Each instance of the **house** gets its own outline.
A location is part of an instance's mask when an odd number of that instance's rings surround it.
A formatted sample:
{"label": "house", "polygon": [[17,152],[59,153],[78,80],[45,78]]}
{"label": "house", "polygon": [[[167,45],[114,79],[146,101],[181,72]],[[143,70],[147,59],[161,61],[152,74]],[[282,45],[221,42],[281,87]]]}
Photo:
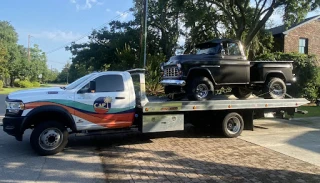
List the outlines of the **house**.
{"label": "house", "polygon": [[273,51],[278,51],[287,53],[291,52],[295,52],[307,54],[315,54],[320,59],[320,15],[318,15],[303,20],[303,21],[297,24],[293,25],[286,30],[285,25],[278,26],[270,29],[269,30],[272,34],[274,38],[274,42],[275,42]]}

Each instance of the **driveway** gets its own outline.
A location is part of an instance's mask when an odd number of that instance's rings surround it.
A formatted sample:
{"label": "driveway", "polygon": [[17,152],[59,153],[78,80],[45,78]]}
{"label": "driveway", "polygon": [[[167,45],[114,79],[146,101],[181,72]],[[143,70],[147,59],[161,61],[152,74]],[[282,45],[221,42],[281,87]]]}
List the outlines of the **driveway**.
{"label": "driveway", "polygon": [[[211,129],[199,130],[187,125],[185,132],[162,133],[145,135],[136,132],[121,134],[114,134],[92,137],[76,137],[72,135],[69,139],[69,143],[65,151],[54,156],[41,157],[36,155],[29,146],[29,140],[30,130],[26,134],[22,143],[0,131],[0,182],[123,182],[244,182],[320,182],[320,167],[302,160],[251,142],[244,138],[257,138],[264,137],[270,139],[269,135],[286,133],[290,128],[309,128],[278,119],[274,124],[284,125],[281,130],[268,128],[274,132],[268,134],[260,130],[262,124],[273,124],[268,120],[259,120],[254,122],[258,125],[254,131],[245,131],[240,138],[222,138],[216,131],[213,136]],[[295,141],[286,141],[305,150],[312,151],[309,146],[304,146],[303,136],[296,134],[289,133],[286,135]],[[304,129],[304,133],[311,133],[318,130],[310,127],[309,131]],[[315,152],[315,159],[320,159],[319,153]],[[319,145],[318,140],[314,145]],[[297,121],[293,123],[305,123]],[[272,139],[276,143],[276,139]]]}
{"label": "driveway", "polygon": [[256,129],[253,131],[244,131],[240,138],[247,141],[267,148],[304,161],[308,162],[315,165],[320,166],[320,143],[319,139],[320,135],[320,117],[316,117],[312,118],[305,118],[289,120],[272,119],[256,120],[254,124]]}
{"label": "driveway", "polygon": [[30,130],[25,134],[23,142],[17,142],[14,137],[6,135],[1,129],[0,134],[0,176],[1,174],[0,182],[70,182],[81,182],[85,183],[98,182],[105,182],[105,179],[99,155],[94,145],[87,145],[83,146],[80,144],[91,139],[87,137],[83,142],[81,138],[75,138],[71,137],[69,141],[69,147],[64,152],[54,156],[45,156],[47,157],[38,156],[33,152],[29,144]]}

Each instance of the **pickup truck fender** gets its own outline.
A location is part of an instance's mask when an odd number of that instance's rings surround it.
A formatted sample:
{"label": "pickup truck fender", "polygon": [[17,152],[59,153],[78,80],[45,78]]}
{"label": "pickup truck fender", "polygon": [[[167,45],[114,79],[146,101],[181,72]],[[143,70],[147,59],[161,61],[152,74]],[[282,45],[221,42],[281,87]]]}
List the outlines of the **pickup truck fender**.
{"label": "pickup truck fender", "polygon": [[32,110],[26,115],[25,119],[22,123],[21,128],[21,132],[22,132],[35,122],[40,122],[40,120],[47,120],[45,119],[52,120],[58,120],[64,124],[64,125],[69,127],[72,131],[77,131],[76,125],[74,120],[71,114],[65,109],[63,107],[51,105],[46,105],[48,106],[40,106]]}
{"label": "pickup truck fender", "polygon": [[187,81],[191,76],[191,78],[195,75],[204,76],[211,80],[215,85],[217,84],[214,79],[211,72],[208,68],[198,67],[197,67],[190,69],[188,72],[187,77]]}
{"label": "pickup truck fender", "polygon": [[270,77],[277,77],[285,80],[283,81],[285,81],[288,79],[284,76],[286,75],[281,71],[277,70],[271,70],[269,71],[268,71],[264,74],[263,79],[264,82],[267,82],[267,79]]}

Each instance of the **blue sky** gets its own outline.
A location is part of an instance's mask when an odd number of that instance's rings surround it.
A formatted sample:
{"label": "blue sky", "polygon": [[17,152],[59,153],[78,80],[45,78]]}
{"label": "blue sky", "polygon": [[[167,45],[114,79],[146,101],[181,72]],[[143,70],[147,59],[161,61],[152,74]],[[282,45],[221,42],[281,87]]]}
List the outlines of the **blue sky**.
{"label": "blue sky", "polygon": [[[0,20],[5,20],[10,22],[15,28],[19,35],[19,39],[18,43],[27,47],[28,43],[28,35],[31,35],[31,44],[38,44],[43,51],[48,52],[65,45],[86,35],[96,28],[118,16],[121,21],[128,20],[133,17],[129,14],[123,13],[133,6],[133,0],[50,0],[46,1],[42,0],[23,1],[19,0],[2,0],[0,8]],[[63,48],[57,51],[47,54],[48,61],[47,64],[49,68],[55,68],[60,71],[67,62],[70,61],[71,54]],[[281,12],[277,12],[272,15],[273,26],[281,24]],[[318,14],[320,12],[313,12],[308,14],[308,17]],[[87,41],[86,37],[77,42],[78,43]],[[178,42],[182,43],[185,41],[181,37]]]}
{"label": "blue sky", "polygon": [[[127,20],[133,16],[123,13],[133,6],[133,0],[127,0],[54,0],[49,1],[39,0],[26,1],[12,0],[6,0],[1,2],[0,11],[0,20],[8,21],[15,27],[16,31],[19,35],[19,39],[18,43],[27,46],[28,44],[28,35],[31,35],[31,44],[38,44],[43,51],[47,52],[62,46],[87,34],[96,28],[118,16],[122,20]],[[47,54],[48,60],[47,64],[49,68],[54,68],[61,70],[66,62],[70,60],[71,54],[63,49]],[[82,42],[86,41],[86,37],[78,42]]]}

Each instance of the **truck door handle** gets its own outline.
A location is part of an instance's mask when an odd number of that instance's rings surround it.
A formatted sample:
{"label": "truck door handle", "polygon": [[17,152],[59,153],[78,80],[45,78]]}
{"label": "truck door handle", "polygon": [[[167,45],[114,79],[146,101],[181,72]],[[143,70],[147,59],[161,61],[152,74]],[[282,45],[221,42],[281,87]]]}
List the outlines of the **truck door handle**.
{"label": "truck door handle", "polygon": [[115,99],[125,99],[125,97],[115,97]]}

